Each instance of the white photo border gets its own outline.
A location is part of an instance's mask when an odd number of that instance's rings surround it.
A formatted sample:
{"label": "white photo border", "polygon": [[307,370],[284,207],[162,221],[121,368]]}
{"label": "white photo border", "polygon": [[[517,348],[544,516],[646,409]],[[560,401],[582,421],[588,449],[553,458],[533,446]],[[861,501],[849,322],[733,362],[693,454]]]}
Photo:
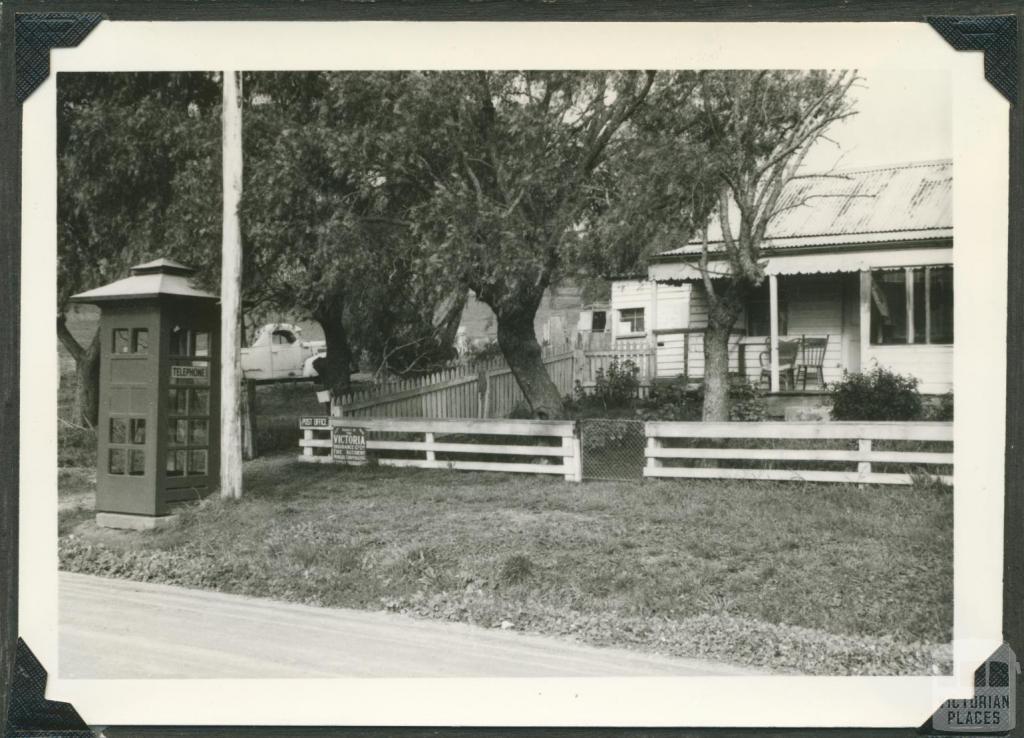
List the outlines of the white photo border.
{"label": "white photo border", "polygon": [[[103,21],[79,47],[52,51],[50,76],[23,105],[20,546],[19,633],[49,672],[47,698],[70,702],[89,724],[401,725],[812,726],[917,727],[946,699],[970,696],[973,669],[1001,643],[1005,427],[1009,105],[984,79],[982,52],[956,52],[926,23],[261,22],[163,22]],[[494,679],[83,680],[59,678],[57,636],[57,514],[56,429],[58,369],[52,314],[56,298],[56,74],[67,71],[135,71],[384,69],[467,69],[828,68],[949,70],[953,93],[955,322],[959,327],[954,361],[955,410],[954,577],[954,675],[942,677],[806,677],[802,676]]]}

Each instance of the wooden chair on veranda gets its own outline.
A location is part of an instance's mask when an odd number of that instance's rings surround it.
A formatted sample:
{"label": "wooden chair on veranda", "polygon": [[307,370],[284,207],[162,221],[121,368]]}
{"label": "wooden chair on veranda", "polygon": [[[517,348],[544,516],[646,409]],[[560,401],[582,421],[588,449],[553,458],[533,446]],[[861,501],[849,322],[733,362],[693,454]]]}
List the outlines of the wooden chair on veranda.
{"label": "wooden chair on veranda", "polygon": [[[797,356],[800,350],[801,340],[780,340],[778,349],[779,363],[780,389],[785,388],[787,378],[790,389],[795,389],[795,372]],[[759,360],[761,368],[760,381],[770,387],[771,377],[771,345],[769,337],[766,341],[766,351],[759,353]]]}
{"label": "wooden chair on veranda", "polygon": [[803,347],[801,359],[797,366],[796,373],[797,380],[802,379],[802,388],[806,391],[808,374],[811,370],[815,371],[819,389],[825,389],[823,366],[829,338],[828,334],[824,338],[818,337],[802,338]]}

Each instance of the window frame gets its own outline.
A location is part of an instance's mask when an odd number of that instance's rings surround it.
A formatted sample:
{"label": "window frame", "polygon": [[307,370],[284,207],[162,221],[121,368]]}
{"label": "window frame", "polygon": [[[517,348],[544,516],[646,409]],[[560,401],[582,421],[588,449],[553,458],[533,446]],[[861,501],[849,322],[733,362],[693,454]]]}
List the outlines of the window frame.
{"label": "window frame", "polygon": [[[646,335],[646,313],[645,308],[641,306],[635,307],[626,307],[618,309],[618,324],[630,323],[630,330],[619,334],[621,336],[637,336]],[[626,317],[626,313],[639,313],[640,327],[638,331],[634,322]]]}
{"label": "window frame", "polygon": [[[167,479],[206,477],[210,476],[210,460],[214,454],[211,433],[214,421],[210,404],[212,385],[173,385],[168,388],[168,405],[167,422],[162,432],[166,434],[166,457],[161,474]],[[193,461],[199,453],[204,455],[203,472],[194,471]],[[178,408],[171,398],[184,396],[184,405]],[[204,437],[201,442],[196,439],[196,429],[201,428]],[[183,429],[183,441],[179,442],[178,429]]]}
{"label": "window frame", "polygon": [[[955,329],[951,330],[952,341],[932,341],[932,299],[935,292],[932,288],[932,275],[937,270],[948,270],[952,274],[953,264],[934,264],[901,267],[893,269],[872,268],[868,271],[871,284],[868,313],[869,327],[869,341],[871,346],[953,346],[955,341]],[[903,307],[906,339],[902,341],[878,341],[875,320],[876,307],[875,292],[875,273],[903,272],[904,300]],[[916,313],[918,307],[915,293],[918,286],[923,290],[924,296],[922,302],[924,314],[920,332],[917,325],[919,317]],[[915,284],[919,275],[920,285]],[[924,333],[923,337],[917,333]]]}
{"label": "window frame", "polygon": [[[149,457],[147,439],[148,425],[146,416],[138,413],[118,413],[109,415],[106,430],[107,459],[106,474],[116,476],[144,476],[146,472],[147,457]],[[114,471],[113,466],[114,455],[120,455],[122,460],[121,471]],[[141,471],[134,471],[133,459],[142,457]],[[118,441],[113,430],[117,424],[121,427],[123,434]]]}

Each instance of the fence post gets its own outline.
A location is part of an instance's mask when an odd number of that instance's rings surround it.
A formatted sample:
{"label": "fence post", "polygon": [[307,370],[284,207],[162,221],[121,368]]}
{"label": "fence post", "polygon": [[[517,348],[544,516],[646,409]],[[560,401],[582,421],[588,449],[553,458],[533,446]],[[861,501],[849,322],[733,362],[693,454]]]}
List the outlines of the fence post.
{"label": "fence post", "polygon": [[[645,435],[647,435],[647,450],[653,450],[660,447],[659,439],[651,435],[647,425],[645,422]],[[648,455],[646,465],[648,469],[653,470],[657,468],[661,464],[660,459]]]}
{"label": "fence post", "polygon": [[482,365],[477,368],[477,395],[478,417],[484,419],[488,417],[487,412],[488,373],[486,365]]}
{"label": "fence post", "polygon": [[562,437],[562,448],[571,451],[571,455],[563,457],[563,465],[567,467],[565,477],[565,481],[582,482],[582,445],[581,443],[579,421],[574,421],[572,435]]}
{"label": "fence post", "polygon": [[[307,445],[302,448],[302,455],[305,457],[314,457],[314,450],[312,446]],[[314,439],[314,431],[310,429],[303,430],[303,440],[310,441]]]}
{"label": "fence post", "polygon": [[241,417],[242,433],[242,460],[251,460],[256,458],[257,452],[255,437],[255,426],[257,414],[256,401],[256,386],[254,380],[244,379],[242,383]]}
{"label": "fence post", "polygon": [[572,364],[573,389],[574,391],[577,381],[582,387],[586,378],[584,374],[586,362],[585,351],[583,344],[583,335],[578,332],[572,354]]}
{"label": "fence post", "polygon": [[[426,432],[424,440],[426,444],[434,444],[434,433],[430,432]],[[436,457],[435,456],[435,451],[429,448],[426,452],[426,459],[429,461],[434,461]]]}
{"label": "fence post", "polygon": [[[872,449],[872,439],[858,439],[858,451],[862,453],[869,453]],[[863,475],[870,474],[872,470],[872,465],[870,461],[862,461],[858,463],[858,474]]]}

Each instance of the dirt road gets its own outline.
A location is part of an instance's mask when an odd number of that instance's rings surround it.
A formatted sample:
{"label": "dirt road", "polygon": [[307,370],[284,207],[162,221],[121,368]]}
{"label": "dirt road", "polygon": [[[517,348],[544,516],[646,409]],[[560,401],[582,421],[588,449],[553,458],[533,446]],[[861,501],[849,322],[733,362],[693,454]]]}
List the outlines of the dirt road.
{"label": "dirt road", "polygon": [[306,606],[248,597],[66,573],[60,573],[60,675],[65,678],[191,678],[455,677],[482,676],[503,677],[704,675],[750,673],[737,668],[700,661],[658,657],[616,649],[597,648],[551,638],[460,624],[421,620],[394,614]]}

